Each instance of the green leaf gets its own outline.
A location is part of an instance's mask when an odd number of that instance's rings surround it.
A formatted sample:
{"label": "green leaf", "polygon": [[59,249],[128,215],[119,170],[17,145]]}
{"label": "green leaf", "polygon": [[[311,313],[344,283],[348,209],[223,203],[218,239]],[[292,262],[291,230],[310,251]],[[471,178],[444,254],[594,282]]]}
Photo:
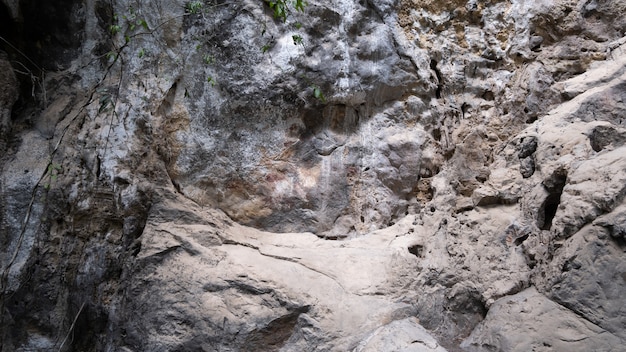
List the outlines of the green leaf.
{"label": "green leaf", "polygon": [[137,24],[142,26],[145,30],[149,31],[149,27],[145,19],[142,19],[138,20]]}
{"label": "green leaf", "polygon": [[109,106],[111,102],[110,95],[107,94],[107,95],[102,96],[99,101],[100,102],[100,106],[98,110],[98,113],[101,113],[106,110]]}
{"label": "green leaf", "polygon": [[324,103],[326,102],[326,100],[324,95],[321,90],[318,86],[314,86],[313,89],[313,93],[314,97]]}
{"label": "green leaf", "polygon": [[141,48],[138,53],[138,57],[141,58],[143,58],[144,57],[146,52],[145,53],[145,48]]}
{"label": "green leaf", "polygon": [[113,51],[111,51],[107,53],[106,56],[109,61],[112,60],[118,59],[117,58],[117,53]]}
{"label": "green leaf", "polygon": [[287,5],[286,0],[271,1],[267,0],[266,1],[266,2],[273,11],[274,18],[279,19],[285,22],[287,17]]}
{"label": "green leaf", "polygon": [[295,34],[297,35],[292,35],[292,38],[295,45],[303,45],[303,37],[299,35]]}
{"label": "green leaf", "polygon": [[191,14],[196,14],[200,12],[203,6],[203,2],[201,1],[192,1],[188,3],[187,2],[186,8],[187,12]]}
{"label": "green leaf", "polygon": [[205,64],[209,65],[213,64],[215,60],[214,57],[208,54],[205,54],[203,57],[203,62],[204,60]]}
{"label": "green leaf", "polygon": [[294,4],[294,7],[297,11],[304,12],[304,8],[307,4],[305,1],[301,0],[296,0]]}
{"label": "green leaf", "polygon": [[110,32],[114,35],[120,32],[121,30],[121,26],[114,24],[109,27]]}

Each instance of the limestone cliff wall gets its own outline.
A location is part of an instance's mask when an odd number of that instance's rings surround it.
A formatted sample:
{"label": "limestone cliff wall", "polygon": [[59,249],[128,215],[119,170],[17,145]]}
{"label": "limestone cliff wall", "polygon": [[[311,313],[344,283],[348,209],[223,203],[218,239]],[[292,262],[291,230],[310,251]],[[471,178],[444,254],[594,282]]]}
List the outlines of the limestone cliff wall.
{"label": "limestone cliff wall", "polygon": [[622,0],[540,1],[310,0],[301,12],[292,6],[283,21],[264,1],[99,0],[40,2],[32,0],[3,0],[0,4],[0,311],[0,351],[621,351],[626,341],[626,204],[626,2]]}

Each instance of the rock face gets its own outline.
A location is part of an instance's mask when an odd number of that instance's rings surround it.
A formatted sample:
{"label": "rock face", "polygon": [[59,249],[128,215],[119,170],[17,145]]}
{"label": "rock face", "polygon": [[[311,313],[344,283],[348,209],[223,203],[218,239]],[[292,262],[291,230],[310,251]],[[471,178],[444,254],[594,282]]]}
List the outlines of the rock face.
{"label": "rock face", "polygon": [[[485,319],[472,333],[460,346],[469,351],[586,351],[592,350],[611,351],[620,351],[621,340],[616,336],[593,324],[540,294],[533,287],[514,295],[499,299],[491,308]],[[529,318],[522,320],[517,318],[524,314]]]}
{"label": "rock face", "polygon": [[11,125],[11,112],[15,103],[19,96],[19,89],[18,82],[8,58],[4,52],[0,52],[0,85],[5,88],[0,96],[0,151],[4,152],[6,147],[7,137],[9,133]]}
{"label": "rock face", "polygon": [[277,19],[265,1],[59,1],[43,5],[29,0],[5,0],[0,3],[0,265],[0,351],[552,351],[621,351],[626,339],[626,1],[542,1],[312,0],[300,11],[289,1],[286,17]]}

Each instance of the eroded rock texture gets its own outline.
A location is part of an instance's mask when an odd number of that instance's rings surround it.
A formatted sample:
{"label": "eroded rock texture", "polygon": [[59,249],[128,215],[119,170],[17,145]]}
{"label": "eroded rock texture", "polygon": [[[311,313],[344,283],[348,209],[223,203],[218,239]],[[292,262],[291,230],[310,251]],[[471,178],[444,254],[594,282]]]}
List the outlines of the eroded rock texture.
{"label": "eroded rock texture", "polygon": [[622,351],[626,338],[626,0],[544,1],[310,0],[302,13],[292,8],[284,21],[274,18],[268,3],[258,0],[230,1],[57,1],[3,0],[0,4],[0,290],[0,351]]}

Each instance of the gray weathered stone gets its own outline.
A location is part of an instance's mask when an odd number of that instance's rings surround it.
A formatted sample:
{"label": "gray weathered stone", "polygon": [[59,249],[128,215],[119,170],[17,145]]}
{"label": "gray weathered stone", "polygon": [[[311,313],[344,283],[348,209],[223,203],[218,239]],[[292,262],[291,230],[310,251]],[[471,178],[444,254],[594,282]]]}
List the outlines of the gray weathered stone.
{"label": "gray weathered stone", "polygon": [[603,351],[617,351],[621,350],[619,338],[548,299],[533,288],[529,288],[515,295],[503,298],[494,303],[485,319],[460,346],[465,350],[472,351],[584,351],[594,350]]}
{"label": "gray weathered stone", "polygon": [[11,128],[11,114],[13,107],[19,96],[19,85],[10,62],[6,53],[0,50],[0,86],[4,88],[0,94],[0,152],[4,152],[8,141],[8,134]]}
{"label": "gray weathered stone", "polygon": [[3,1],[1,35],[14,45],[1,60],[0,88],[5,142],[0,159],[0,351],[7,351],[407,351],[620,350],[624,344],[624,230],[625,160],[626,1],[558,1],[309,0],[304,12],[292,10],[284,21],[275,20],[266,1],[61,1],[57,2]]}

